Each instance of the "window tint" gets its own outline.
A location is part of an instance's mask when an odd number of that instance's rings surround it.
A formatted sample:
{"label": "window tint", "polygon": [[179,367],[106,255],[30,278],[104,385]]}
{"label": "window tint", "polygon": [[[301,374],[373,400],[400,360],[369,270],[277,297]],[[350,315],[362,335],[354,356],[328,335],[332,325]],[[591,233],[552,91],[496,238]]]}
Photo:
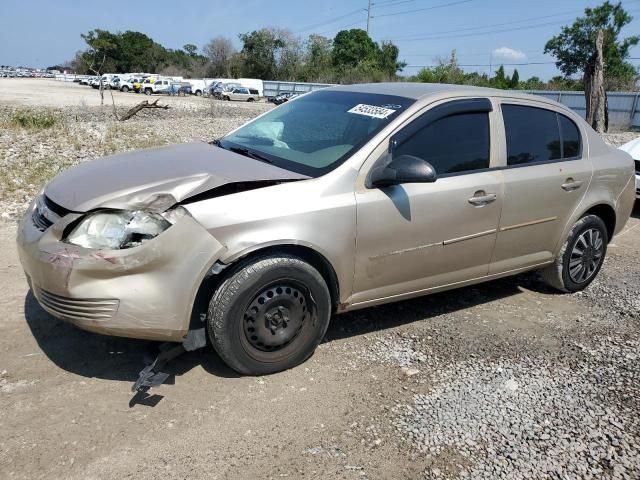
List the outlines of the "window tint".
{"label": "window tint", "polygon": [[489,118],[487,113],[470,113],[454,115],[437,120],[416,133],[395,149],[394,156],[403,155],[412,155],[428,161],[435,169],[438,175],[489,168],[490,160],[490,149]]}
{"label": "window tint", "polygon": [[581,135],[579,129],[573,121],[563,115],[558,115],[560,125],[562,142],[563,142],[563,158],[576,158],[581,156]]}
{"label": "window tint", "polygon": [[502,110],[506,131],[507,153],[507,165],[516,165],[561,159],[561,149],[560,134],[556,113],[548,110],[532,107],[502,104]]}

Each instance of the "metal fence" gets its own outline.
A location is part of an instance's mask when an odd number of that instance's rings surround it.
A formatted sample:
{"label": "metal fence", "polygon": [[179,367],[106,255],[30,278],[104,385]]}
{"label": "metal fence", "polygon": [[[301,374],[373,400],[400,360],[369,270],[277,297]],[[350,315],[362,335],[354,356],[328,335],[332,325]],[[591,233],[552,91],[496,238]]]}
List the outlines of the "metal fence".
{"label": "metal fence", "polygon": [[[615,130],[625,130],[631,127],[640,128],[640,104],[639,106],[640,93],[636,92],[608,92],[609,120],[609,128]],[[527,93],[541,96],[559,102],[575,111],[584,118],[586,110],[586,100],[583,92],[571,91],[531,91]]]}
{"label": "metal fence", "polygon": [[263,81],[264,97],[274,97],[281,93],[296,93],[300,94],[332,86],[332,84],[320,83],[294,82],[280,81]]}

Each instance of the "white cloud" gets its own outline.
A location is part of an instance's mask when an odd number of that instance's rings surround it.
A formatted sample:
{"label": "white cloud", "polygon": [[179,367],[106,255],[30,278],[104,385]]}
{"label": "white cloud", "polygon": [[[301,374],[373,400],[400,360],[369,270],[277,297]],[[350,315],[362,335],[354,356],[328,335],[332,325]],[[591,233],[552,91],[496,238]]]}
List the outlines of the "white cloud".
{"label": "white cloud", "polygon": [[507,47],[501,47],[493,50],[493,57],[500,58],[515,61],[519,61],[524,60],[527,58],[524,52]]}

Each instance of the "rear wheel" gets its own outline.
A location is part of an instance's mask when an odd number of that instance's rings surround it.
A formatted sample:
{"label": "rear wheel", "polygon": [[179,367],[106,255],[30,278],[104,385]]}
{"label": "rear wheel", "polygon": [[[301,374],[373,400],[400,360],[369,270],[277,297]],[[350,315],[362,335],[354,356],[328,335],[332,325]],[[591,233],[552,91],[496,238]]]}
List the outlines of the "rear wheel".
{"label": "rear wheel", "polygon": [[565,292],[575,292],[584,289],[595,279],[601,268],[606,254],[607,246],[609,240],[606,226],[601,218],[595,215],[585,215],[572,228],[555,262],[551,265],[542,270],[542,274],[547,283],[559,290]]}
{"label": "rear wheel", "polygon": [[152,90],[150,89],[145,89],[144,93],[146,94],[144,95],[150,95],[152,94]]}
{"label": "rear wheel", "polygon": [[203,93],[199,90],[196,90],[195,95],[197,96],[201,96],[202,94]]}
{"label": "rear wheel", "polygon": [[233,272],[223,281],[211,299],[208,312],[208,332],[214,348],[225,362],[239,373],[251,375],[269,374],[291,368],[303,362],[311,355],[324,336],[329,323],[331,312],[330,295],[325,281],[315,268],[298,258],[282,254],[259,258]]}
{"label": "rear wheel", "polygon": [[248,97],[247,102],[252,102],[255,100],[253,98],[249,98]]}
{"label": "rear wheel", "polygon": [[225,97],[224,95],[223,100],[227,101],[230,101],[230,97],[226,96]]}

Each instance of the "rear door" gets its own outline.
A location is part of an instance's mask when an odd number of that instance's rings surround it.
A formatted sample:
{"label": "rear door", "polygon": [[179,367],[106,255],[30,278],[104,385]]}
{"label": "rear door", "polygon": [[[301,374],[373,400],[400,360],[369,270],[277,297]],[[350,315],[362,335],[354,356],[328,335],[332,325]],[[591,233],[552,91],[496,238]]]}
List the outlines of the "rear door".
{"label": "rear door", "polygon": [[587,155],[583,132],[568,114],[531,102],[504,100],[501,104],[507,164],[503,171],[505,195],[496,246],[489,273],[499,273],[548,262],[553,258],[563,230],[571,215],[584,196],[592,176],[592,166]]}

